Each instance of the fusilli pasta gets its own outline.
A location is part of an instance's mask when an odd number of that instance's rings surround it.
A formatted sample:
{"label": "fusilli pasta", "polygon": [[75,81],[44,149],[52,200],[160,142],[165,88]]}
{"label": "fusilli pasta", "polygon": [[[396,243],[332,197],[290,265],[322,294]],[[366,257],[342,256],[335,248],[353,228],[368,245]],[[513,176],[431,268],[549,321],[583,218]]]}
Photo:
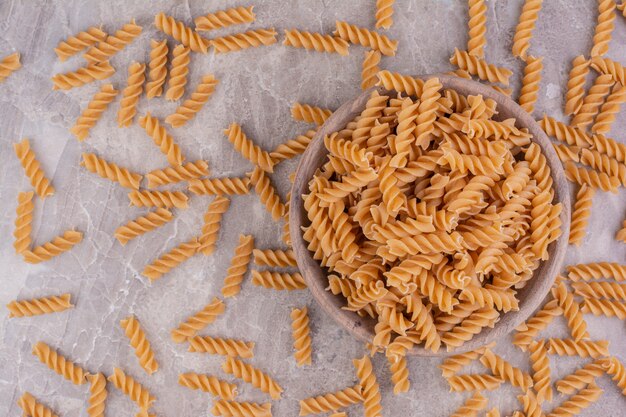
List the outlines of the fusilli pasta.
{"label": "fusilli pasta", "polygon": [[142,368],[150,375],[157,371],[159,367],[158,363],[155,359],[150,343],[147,339],[145,334],[138,321],[134,316],[130,316],[120,321],[120,325],[129,339],[131,347],[133,347],[136,355]]}
{"label": "fusilli pasta", "polygon": [[140,174],[134,173],[125,168],[120,167],[116,164],[105,160],[92,153],[83,153],[82,155],[83,159],[81,163],[88,171],[98,174],[101,177],[116,182],[125,187],[137,190],[143,177]]}
{"label": "fusilli pasta", "polygon": [[75,306],[71,302],[71,294],[68,293],[57,296],[49,296],[24,300],[15,300],[6,305],[9,312],[9,317],[27,317],[64,311]]}
{"label": "fusilli pasta", "polygon": [[88,62],[101,62],[108,61],[108,59],[123,49],[142,33],[142,27],[136,24],[135,19],[131,19],[131,21],[118,30],[112,35],[108,35],[106,39],[91,47],[83,56]]}
{"label": "fusilli pasta", "polygon": [[146,95],[148,99],[161,96],[163,91],[163,88],[167,74],[167,70],[166,66],[168,59],[169,48],[168,48],[166,40],[161,41],[151,40],[151,44],[150,59],[148,64],[149,70],[149,80],[146,84]]}
{"label": "fusilli pasta", "polygon": [[283,41],[283,45],[299,48],[304,48],[308,50],[314,50],[318,52],[337,53],[343,56],[347,56],[349,54],[347,41],[339,37],[331,35],[297,30],[298,29],[292,29],[290,30],[285,30],[285,40]]}
{"label": "fusilli pasta", "polygon": [[25,174],[30,180],[30,182],[38,196],[42,198],[42,199],[54,194],[55,190],[46,176],[39,163],[34,152],[30,146],[30,143],[28,139],[23,139],[22,141],[13,145],[15,153],[20,162]]}
{"label": "fusilli pasta", "polygon": [[53,85],[53,90],[68,90],[73,88],[80,87],[88,83],[98,80],[103,80],[112,76],[115,72],[115,70],[108,61],[102,62],[92,63],[75,71],[57,74],[52,77]]}
{"label": "fusilli pasta", "polygon": [[14,241],[13,245],[16,253],[19,254],[29,249],[32,243],[32,239],[31,235],[32,231],[32,224],[34,207],[33,198],[35,193],[31,191],[29,192],[20,192],[17,199],[18,203],[16,210],[16,216],[14,224],[14,232],[13,230]]}
{"label": "fusilli pasta", "polygon": [[108,377],[108,381],[112,383],[115,387],[119,389],[141,408],[148,410],[156,399],[146,388],[132,377],[124,372],[122,369],[116,367],[113,374]]}
{"label": "fusilli pasta", "polygon": [[190,373],[179,374],[178,384],[193,390],[198,390],[198,389],[225,400],[232,400],[236,397],[238,393],[236,385],[219,379],[214,376],[189,372]]}
{"label": "fusilli pasta", "polygon": [[87,373],[79,366],[73,363],[60,354],[45,343],[40,341],[33,346],[32,353],[45,365],[59,375],[76,385],[81,385],[87,382],[85,377]]}
{"label": "fusilli pasta", "polygon": [[161,12],[156,15],[155,18],[154,23],[157,29],[170,36],[180,43],[184,46],[190,48],[192,51],[197,52],[206,53],[208,48],[208,40],[204,39],[192,29],[186,26],[183,22],[175,20],[173,17],[165,15],[165,13]]}
{"label": "fusilli pasta", "polygon": [[185,100],[182,105],[178,107],[174,113],[166,117],[165,122],[175,128],[183,126],[199,112],[213,93],[218,82],[213,75],[209,74],[202,77],[202,79],[200,83],[192,93],[190,98]]}
{"label": "fusilli pasta", "polygon": [[291,313],[292,325],[292,333],[294,341],[293,345],[295,350],[294,355],[298,366],[310,365],[312,353],[310,332],[309,325],[308,309],[305,307],[301,309],[294,308]]}
{"label": "fusilli pasta", "polygon": [[162,208],[157,208],[156,210],[145,215],[137,218],[116,229],[114,236],[123,246],[129,241],[141,235],[157,228],[165,224],[173,219],[173,215],[169,210]]}
{"label": "fusilli pasta", "polygon": [[273,172],[273,162],[269,153],[263,150],[243,133],[241,126],[236,123],[232,123],[229,128],[224,130],[224,134],[228,137],[228,141],[232,144],[236,151],[240,153],[245,158],[266,172]]}
{"label": "fusilli pasta", "polygon": [[84,49],[94,45],[97,43],[106,40],[107,34],[98,27],[91,27],[86,30],[80,32],[75,35],[71,36],[65,40],[60,42],[56,48],[54,49],[60,61],[64,61]]}
{"label": "fusilli pasta", "polygon": [[122,92],[122,98],[120,103],[120,107],[118,111],[118,123],[119,127],[126,127],[130,126],[137,112],[136,108],[139,101],[139,97],[143,91],[143,85],[145,82],[145,72],[146,66],[142,63],[133,62],[128,69],[128,74],[127,85]]}
{"label": "fusilli pasta", "polygon": [[225,305],[223,301],[216,297],[214,297],[211,302],[204,307],[204,308],[188,318],[186,321],[181,323],[178,328],[172,331],[171,334],[172,340],[177,343],[181,343],[195,336],[196,333],[215,321],[218,317],[224,313],[225,309]]}
{"label": "fusilli pasta", "polygon": [[17,52],[0,59],[0,83],[4,82],[12,73],[21,68],[20,56],[21,55]]}
{"label": "fusilli pasta", "polygon": [[181,165],[184,159],[179,146],[175,142],[172,136],[168,134],[164,126],[162,126],[158,118],[152,116],[149,111],[145,116],[139,119],[139,124],[153,140],[155,144],[167,158],[168,161],[173,167]]}
{"label": "fusilli pasta", "polygon": [[194,238],[188,241],[180,243],[180,244],[161,256],[150,264],[145,266],[142,272],[143,275],[153,281],[161,278],[165,274],[195,254],[200,245],[198,238]]}
{"label": "fusilli pasta", "polygon": [[166,99],[170,101],[175,101],[180,99],[184,95],[187,78],[189,71],[188,67],[190,63],[190,49],[182,45],[177,45],[174,49],[169,76],[168,87],[166,91]]}
{"label": "fusilli pasta", "polygon": [[281,398],[281,394],[283,390],[277,382],[272,379],[269,375],[256,368],[251,365],[240,360],[229,356],[223,364],[222,368],[225,373],[231,374],[237,378],[239,378],[264,392],[269,394],[271,398],[276,400]]}
{"label": "fusilli pasta", "polygon": [[253,11],[253,5],[248,7],[237,7],[224,10],[221,10],[196,18],[194,22],[196,31],[208,31],[239,24],[249,23],[255,21],[255,15]]}
{"label": "fusilli pasta", "polygon": [[50,241],[35,247],[30,250],[25,250],[22,254],[25,262],[35,264],[49,260],[63,253],[68,251],[77,244],[81,242],[83,237],[83,233],[72,230],[68,230],[61,235],[57,236]]}
{"label": "fusilli pasta", "polygon": [[253,350],[255,346],[255,342],[249,342],[233,339],[226,339],[207,336],[195,336],[188,339],[190,352],[199,352],[245,358],[252,358],[254,355]]}
{"label": "fusilli pasta", "polygon": [[244,276],[247,272],[254,246],[254,238],[250,235],[240,235],[238,245],[235,249],[234,254],[227,272],[222,289],[222,295],[227,298],[236,296],[240,291]]}
{"label": "fusilli pasta", "polygon": [[543,0],[525,0],[516,29],[513,41],[512,52],[514,56],[525,58],[530,45],[530,41],[532,37],[532,33],[534,29],[540,11],[542,7]]}
{"label": "fusilli pasta", "polygon": [[200,244],[198,251],[208,256],[214,252],[220,229],[222,216],[228,209],[230,205],[230,201],[228,198],[218,195],[209,205],[203,219],[204,223],[202,227],[202,233],[199,238]]}
{"label": "fusilli pasta", "polygon": [[277,33],[273,28],[268,29],[258,29],[226,36],[222,37],[214,38],[209,41],[211,46],[215,49],[216,53],[224,53],[237,51],[251,47],[268,46],[277,42]]}
{"label": "fusilli pasta", "polygon": [[102,115],[103,112],[107,109],[109,104],[116,98],[118,91],[114,88],[112,84],[104,84],[99,92],[95,94],[85,110],[81,114],[69,131],[80,141],[86,139],[91,128],[93,128]]}

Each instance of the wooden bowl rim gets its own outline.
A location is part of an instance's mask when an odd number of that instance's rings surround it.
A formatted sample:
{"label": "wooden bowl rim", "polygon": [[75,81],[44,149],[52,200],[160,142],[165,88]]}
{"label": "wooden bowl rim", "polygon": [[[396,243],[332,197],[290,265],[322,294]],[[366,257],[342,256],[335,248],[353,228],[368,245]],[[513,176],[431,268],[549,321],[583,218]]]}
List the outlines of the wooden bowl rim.
{"label": "wooden bowl rim", "polygon": [[[519,310],[501,315],[500,319],[493,328],[485,328],[471,340],[448,353],[444,345],[436,354],[420,345],[408,351],[406,355],[443,357],[473,350],[495,341],[508,334],[531,316],[544,300],[561,269],[567,247],[570,224],[570,204],[569,187],[560,161],[548,137],[531,115],[526,112],[512,99],[488,86],[475,81],[444,74],[434,74],[418,77],[425,80],[434,77],[438,77],[444,89],[453,89],[464,95],[479,95],[496,101],[499,119],[515,117],[517,127],[527,127],[533,136],[533,141],[539,145],[550,169],[554,184],[555,197],[553,201],[562,203],[561,222],[562,235],[548,247],[550,258],[542,263],[535,271],[532,279],[517,294],[520,301]],[[345,305],[345,300],[341,295],[336,296],[324,289],[328,286],[327,273],[312,256],[302,236],[301,226],[309,223],[303,204],[302,194],[308,193],[308,184],[316,169],[322,165],[327,153],[323,141],[325,136],[342,128],[362,111],[371,93],[376,90],[381,94],[395,93],[380,87],[373,87],[361,93],[354,99],[345,103],[327,119],[320,128],[303,154],[297,168],[291,192],[289,222],[293,250],[300,271],[315,300],[327,314],[356,338],[369,343],[374,335],[373,328],[375,321],[369,318],[361,318],[356,313],[343,310],[339,307]]]}

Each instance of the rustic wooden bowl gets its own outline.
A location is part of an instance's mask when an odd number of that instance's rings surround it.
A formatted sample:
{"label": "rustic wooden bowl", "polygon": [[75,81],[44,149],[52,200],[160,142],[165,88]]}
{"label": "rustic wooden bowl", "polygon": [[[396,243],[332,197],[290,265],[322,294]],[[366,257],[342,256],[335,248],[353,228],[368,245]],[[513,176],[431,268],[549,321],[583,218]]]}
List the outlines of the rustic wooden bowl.
{"label": "rustic wooden bowl", "polygon": [[[563,205],[561,216],[563,234],[560,238],[549,246],[550,259],[542,263],[526,286],[518,292],[519,310],[503,314],[494,328],[486,328],[471,340],[452,352],[447,352],[444,345],[437,354],[418,346],[409,351],[409,355],[442,357],[475,349],[496,340],[510,332],[529,317],[540,305],[548,293],[560,271],[566,250],[570,225],[570,201],[568,185],[560,162],[548,138],[533,118],[511,99],[487,86],[474,81],[463,79],[453,76],[436,74],[424,78],[438,77],[444,88],[453,89],[464,95],[475,95],[480,94],[497,102],[497,109],[499,113],[495,119],[501,120],[512,117],[516,119],[518,127],[527,127],[533,136],[533,141],[539,144],[550,168],[554,182],[555,200]],[[342,296],[336,296],[324,289],[328,286],[327,273],[311,255],[302,236],[301,226],[310,224],[303,206],[302,194],[308,193],[308,184],[316,169],[324,164],[327,153],[323,140],[324,136],[343,128],[362,111],[371,93],[377,89],[382,95],[390,92],[381,87],[373,87],[351,101],[346,103],[333,113],[319,130],[305,152],[298,166],[291,194],[290,207],[290,226],[292,243],[298,266],[314,298],[331,317],[353,335],[363,341],[371,341],[374,334],[374,319],[359,317],[356,313],[340,309],[347,303]]]}

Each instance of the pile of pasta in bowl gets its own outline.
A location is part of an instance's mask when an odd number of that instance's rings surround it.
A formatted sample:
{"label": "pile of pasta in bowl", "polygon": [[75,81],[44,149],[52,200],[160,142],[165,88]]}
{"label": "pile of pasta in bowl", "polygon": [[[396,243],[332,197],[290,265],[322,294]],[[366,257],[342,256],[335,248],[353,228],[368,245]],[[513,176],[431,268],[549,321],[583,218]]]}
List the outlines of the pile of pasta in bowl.
{"label": "pile of pasta in bowl", "polygon": [[327,157],[310,181],[302,202],[309,221],[303,228],[303,237],[311,254],[327,271],[329,292],[345,298],[343,309],[375,320],[374,336],[370,344],[372,352],[385,351],[388,357],[399,359],[416,346],[437,353],[444,344],[448,352],[455,350],[488,327],[493,328],[502,315],[519,309],[518,291],[530,282],[541,263],[549,258],[549,245],[561,236],[561,203],[557,202],[550,167],[541,149],[528,129],[516,126],[516,119],[501,120],[496,101],[481,95],[464,95],[451,88],[444,88],[439,78],[394,80],[386,79],[384,72],[379,75],[382,84],[389,92],[372,91],[362,112],[342,129],[324,136]]}

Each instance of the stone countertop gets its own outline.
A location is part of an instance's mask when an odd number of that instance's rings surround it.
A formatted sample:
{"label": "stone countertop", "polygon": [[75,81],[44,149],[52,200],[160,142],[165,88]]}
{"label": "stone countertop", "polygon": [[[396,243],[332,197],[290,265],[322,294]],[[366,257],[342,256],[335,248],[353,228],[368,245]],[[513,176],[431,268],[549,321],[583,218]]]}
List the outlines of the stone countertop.
{"label": "stone countertop", "polygon": [[[235,197],[225,216],[217,249],[213,256],[195,256],[152,285],[139,274],[146,263],[197,233],[210,197],[193,197],[188,210],[178,211],[173,222],[123,247],[112,237],[115,229],[144,211],[127,205],[126,190],[79,167],[81,152],[92,152],[140,173],[166,166],[166,160],[137,123],[122,130],[115,124],[119,96],[83,144],[76,141],[68,130],[102,82],[67,91],[52,91],[51,75],[82,66],[80,57],[60,64],[52,48],[61,40],[94,24],[110,33],[134,17],[145,29],[139,38],[110,61],[118,71],[109,81],[123,89],[129,62],[148,60],[150,38],[165,39],[152,25],[154,14],[163,11],[190,24],[194,17],[231,6],[254,4],[257,22],[215,31],[216,36],[253,28],[275,27],[279,31],[290,28],[330,33],[337,18],[373,29],[375,1],[289,0],[169,2],[165,1],[7,0],[0,2],[0,57],[19,50],[24,67],[0,86],[0,232],[5,238],[0,243],[0,303],[70,291],[77,307],[62,313],[32,318],[8,319],[6,309],[0,314],[0,416],[20,414],[15,402],[24,391],[31,392],[63,417],[86,416],[87,385],[75,387],[40,364],[30,352],[33,344],[41,339],[90,371],[110,374],[115,366],[122,367],[158,396],[154,409],[158,416],[207,416],[212,397],[178,386],[177,374],[190,371],[211,373],[225,378],[220,369],[221,357],[190,353],[170,340],[170,330],[218,294],[239,233],[254,234],[258,248],[281,248],[281,224],[273,222],[255,194]],[[233,150],[221,131],[234,121],[241,123],[248,135],[267,150],[312,127],[290,119],[290,105],[296,101],[334,108],[360,92],[360,71],[365,48],[352,46],[348,57],[285,47],[280,44],[221,55],[192,55],[188,91],[193,89],[203,74],[213,73],[219,81],[215,94],[196,118],[183,128],[172,130],[188,160],[207,159],[214,176],[242,175],[252,167]],[[203,333],[257,342],[253,363],[269,373],[286,389],[281,401],[273,402],[274,416],[296,416],[299,399],[354,385],[356,379],[351,360],[364,354],[363,345],[352,338],[319,309],[306,291],[280,292],[254,287],[247,281],[236,300],[228,300],[227,312]],[[455,47],[464,48],[467,40],[467,4],[460,0],[396,1],[394,23],[388,36],[399,40],[398,55],[383,58],[381,67],[412,74],[452,70],[447,60]],[[597,13],[595,1],[552,0],[544,2],[529,53],[546,58],[536,118],[545,112],[561,120],[564,90],[572,57],[589,52]],[[11,235],[18,192],[30,189],[11,146],[27,136],[58,192],[44,201],[36,200],[33,232],[38,245],[72,227],[84,232],[85,240],[65,255],[38,265],[29,265],[13,252]],[[437,368],[438,359],[410,358],[409,363],[411,391],[394,397],[385,357],[378,355],[373,362],[382,387],[384,416],[447,416],[470,395],[450,393]],[[588,234],[581,248],[570,247],[567,262],[626,261],[624,245],[613,239],[626,213],[626,195],[596,194]],[[523,64],[510,54],[511,41],[523,1],[488,1],[487,59],[515,71],[514,86],[517,93]],[[118,323],[130,314],[136,314],[151,341],[161,369],[150,377],[142,370]],[[297,369],[292,354],[290,309],[307,305],[310,309],[313,345],[313,366]],[[609,339],[612,353],[626,362],[626,331],[623,320],[587,317],[592,337]],[[608,378],[601,378],[602,399],[581,415],[617,416],[626,404],[625,398]],[[496,392],[487,394],[491,405],[506,415],[519,408],[515,395],[522,393],[506,384]],[[626,20],[619,14],[608,57],[626,63]],[[107,415],[133,416],[138,410],[120,391],[110,388]],[[164,117],[175,109],[176,103],[141,98],[138,111]],[[584,363],[581,359],[551,357],[552,378],[560,378]],[[527,357],[503,339],[495,350],[526,371],[530,370]],[[283,162],[272,177],[284,199],[296,161]],[[240,384],[240,399],[263,402],[268,398],[246,384]],[[618,118],[611,136],[625,142],[626,118]],[[565,322],[559,318],[548,334],[566,336]],[[361,405],[350,408],[349,416],[363,415]],[[467,368],[474,373],[482,369],[478,363]]]}

